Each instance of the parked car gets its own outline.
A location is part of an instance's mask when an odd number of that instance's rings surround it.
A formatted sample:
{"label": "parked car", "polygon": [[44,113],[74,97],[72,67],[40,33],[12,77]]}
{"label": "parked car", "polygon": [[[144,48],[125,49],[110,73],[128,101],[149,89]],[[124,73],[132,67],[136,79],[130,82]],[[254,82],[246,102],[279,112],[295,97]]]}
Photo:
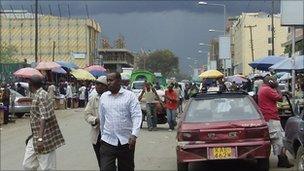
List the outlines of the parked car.
{"label": "parked car", "polygon": [[290,117],[289,118],[286,123],[285,127],[285,131],[284,146],[294,157],[296,159],[295,162],[296,167],[297,171],[303,171],[304,169],[304,121],[304,114],[302,110],[301,114],[296,114]]}
{"label": "parked car", "polygon": [[177,165],[178,171],[188,170],[189,163],[201,161],[220,160],[253,159],[257,159],[257,170],[265,171],[269,171],[269,159],[271,147],[267,124],[253,99],[246,92],[214,93],[210,92],[205,94],[199,94],[189,100],[178,126],[177,140],[178,142],[176,150],[177,158]]}
{"label": "parked car", "polygon": [[29,113],[30,111],[32,100],[32,98],[28,97],[26,97],[22,95],[14,90],[10,89],[11,94],[10,98],[11,97],[10,101],[11,101],[9,109],[10,113],[15,113],[15,115],[19,118],[23,117],[23,116],[25,113]]}

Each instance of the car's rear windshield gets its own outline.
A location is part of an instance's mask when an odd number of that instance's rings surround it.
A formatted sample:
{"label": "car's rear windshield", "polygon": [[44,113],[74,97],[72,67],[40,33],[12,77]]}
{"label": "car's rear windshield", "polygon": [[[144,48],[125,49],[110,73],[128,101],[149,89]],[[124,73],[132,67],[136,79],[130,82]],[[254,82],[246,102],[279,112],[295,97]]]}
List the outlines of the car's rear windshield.
{"label": "car's rear windshield", "polygon": [[247,97],[219,97],[221,98],[194,99],[192,100],[186,113],[185,122],[210,122],[227,121],[246,120],[255,119],[259,119],[260,115],[250,99]]}

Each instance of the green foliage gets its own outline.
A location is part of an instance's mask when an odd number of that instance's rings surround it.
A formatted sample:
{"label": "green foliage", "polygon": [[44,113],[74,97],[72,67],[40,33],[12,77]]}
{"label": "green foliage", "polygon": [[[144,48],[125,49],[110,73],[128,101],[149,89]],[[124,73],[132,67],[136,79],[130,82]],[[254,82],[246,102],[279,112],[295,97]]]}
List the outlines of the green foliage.
{"label": "green foliage", "polygon": [[161,72],[165,77],[169,77],[177,75],[179,72],[179,63],[178,59],[173,52],[167,49],[162,49],[164,50],[157,50],[149,54],[146,60],[146,69],[150,70],[154,72]]}
{"label": "green foliage", "polygon": [[13,57],[17,52],[17,48],[15,46],[9,45],[2,43],[0,45],[0,63],[14,63],[19,61],[15,59]]}
{"label": "green foliage", "polygon": [[[297,42],[296,42],[295,46],[295,50],[296,52],[302,50],[303,52],[303,41],[302,40]],[[285,54],[289,54],[290,57],[292,52],[291,45],[286,45],[288,46],[285,46],[284,52]]]}

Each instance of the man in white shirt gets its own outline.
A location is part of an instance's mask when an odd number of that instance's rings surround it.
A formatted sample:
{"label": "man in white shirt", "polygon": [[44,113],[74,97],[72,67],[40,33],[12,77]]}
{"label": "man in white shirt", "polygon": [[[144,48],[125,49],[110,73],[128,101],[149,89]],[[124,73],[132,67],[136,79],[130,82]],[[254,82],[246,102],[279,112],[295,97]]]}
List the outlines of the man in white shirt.
{"label": "man in white shirt", "polygon": [[101,142],[100,153],[100,158],[101,170],[110,171],[116,171],[115,162],[117,158],[118,166],[118,171],[134,171],[135,166],[134,161],[134,154],[136,139],[139,135],[142,118],[142,114],[139,101],[134,93],[121,87],[121,77],[120,73],[112,73],[107,76],[108,87],[108,91],[102,94],[100,100],[100,113],[99,111],[100,119]]}
{"label": "man in white shirt", "polygon": [[67,105],[67,109],[70,109],[71,108],[71,104],[73,96],[72,89],[70,83],[68,83],[66,91]]}
{"label": "man in white shirt", "polygon": [[79,106],[80,108],[84,108],[85,106],[85,94],[86,88],[83,84],[79,89],[79,94],[80,92],[79,97]]}

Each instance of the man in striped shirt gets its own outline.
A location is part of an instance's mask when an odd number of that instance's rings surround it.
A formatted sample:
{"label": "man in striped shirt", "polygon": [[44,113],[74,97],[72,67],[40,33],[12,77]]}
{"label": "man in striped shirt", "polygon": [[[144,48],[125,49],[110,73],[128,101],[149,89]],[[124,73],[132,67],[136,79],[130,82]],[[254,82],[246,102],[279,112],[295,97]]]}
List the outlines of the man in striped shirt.
{"label": "man in striped shirt", "polygon": [[134,152],[135,148],[136,140],[139,135],[142,118],[142,114],[139,102],[135,94],[130,91],[126,90],[121,87],[121,77],[120,73],[112,73],[107,76],[108,87],[108,91],[102,94],[100,98],[100,123],[101,137],[100,158],[101,170],[112,171],[116,170],[115,162],[116,158],[118,162],[118,171],[133,171],[135,167],[134,160]]}

